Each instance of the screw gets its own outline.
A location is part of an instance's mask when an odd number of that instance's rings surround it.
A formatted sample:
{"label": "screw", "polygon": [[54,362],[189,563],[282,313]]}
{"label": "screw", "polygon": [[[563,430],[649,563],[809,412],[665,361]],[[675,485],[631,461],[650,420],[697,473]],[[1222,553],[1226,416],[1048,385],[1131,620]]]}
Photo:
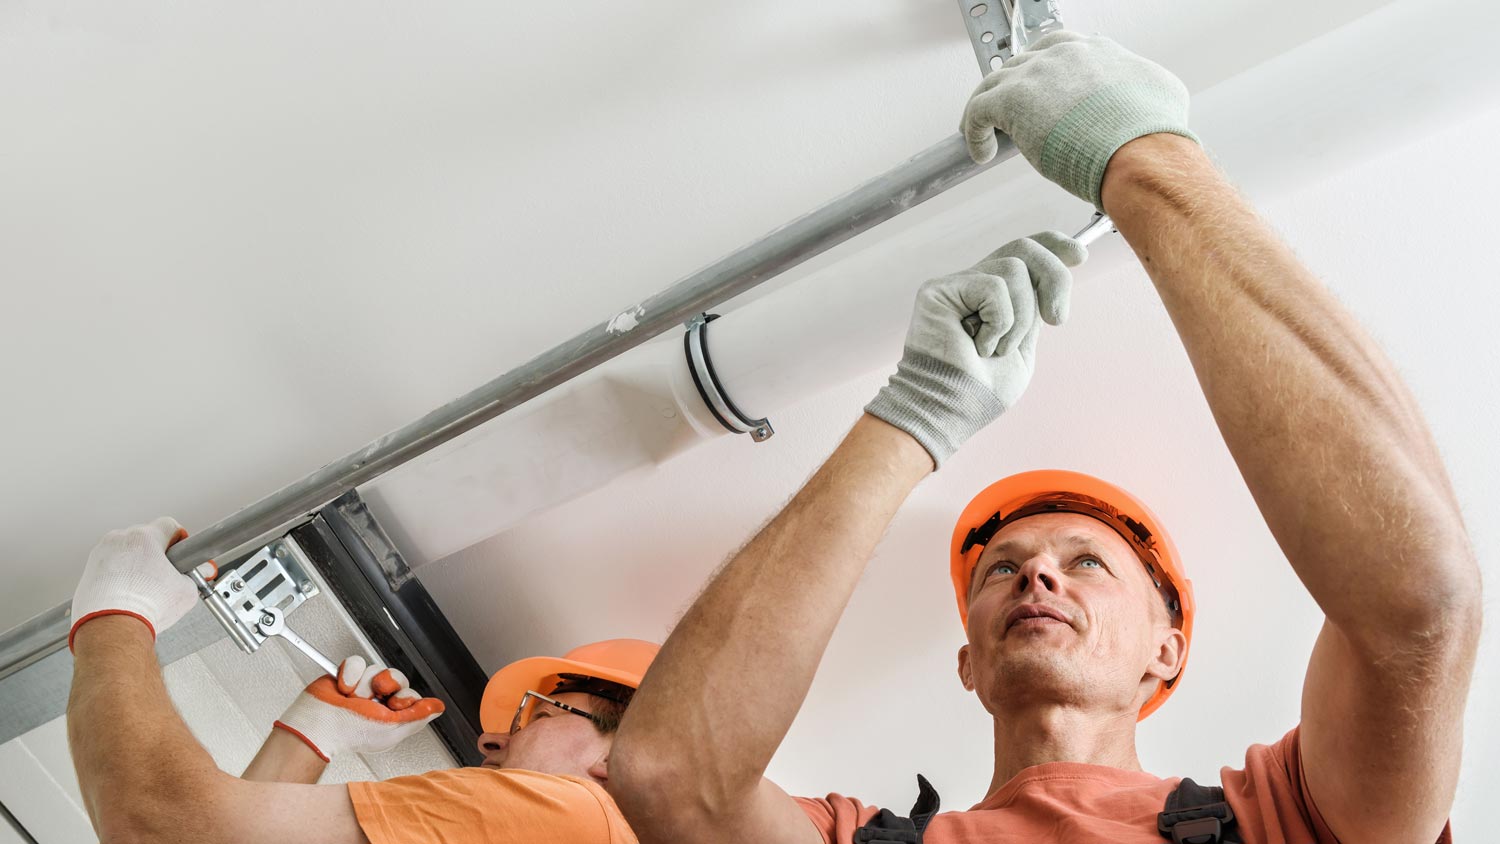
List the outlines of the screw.
{"label": "screw", "polygon": [[267,625],[275,624],[276,618],[274,614],[268,612],[261,615],[261,623]]}
{"label": "screw", "polygon": [[245,585],[243,581],[239,580],[231,581],[230,587],[234,592],[238,592],[243,591]]}

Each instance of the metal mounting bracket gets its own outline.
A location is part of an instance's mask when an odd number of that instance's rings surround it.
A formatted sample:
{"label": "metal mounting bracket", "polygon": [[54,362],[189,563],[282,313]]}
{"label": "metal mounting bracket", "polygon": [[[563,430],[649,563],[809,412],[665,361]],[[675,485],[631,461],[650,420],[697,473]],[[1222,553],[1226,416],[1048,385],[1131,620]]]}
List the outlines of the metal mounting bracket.
{"label": "metal mounting bracket", "polygon": [[983,75],[999,68],[1003,62],[1019,52],[1029,43],[1045,34],[1063,28],[1063,23],[1055,0],[957,0]]}
{"label": "metal mounting bracket", "polygon": [[209,609],[242,651],[248,654],[254,653],[268,637],[260,628],[262,619],[271,609],[280,617],[319,593],[319,587],[306,571],[310,565],[301,550],[290,537],[283,537],[273,541],[234,567],[220,572],[212,583],[205,581],[196,571],[190,574]]}
{"label": "metal mounting bracket", "polygon": [[703,313],[694,317],[685,324],[686,330],[684,341],[687,363],[695,385],[710,412],[721,425],[733,433],[749,433],[755,442],[763,442],[774,436],[774,429],[767,418],[753,419],[739,409],[728,396],[714,370],[706,343],[706,325],[720,315]]}

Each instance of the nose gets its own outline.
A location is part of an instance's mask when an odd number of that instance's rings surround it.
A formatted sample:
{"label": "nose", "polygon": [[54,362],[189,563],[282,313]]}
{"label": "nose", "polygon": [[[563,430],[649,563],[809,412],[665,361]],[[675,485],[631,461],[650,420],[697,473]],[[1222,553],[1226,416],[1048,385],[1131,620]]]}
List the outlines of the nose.
{"label": "nose", "polygon": [[486,732],[478,738],[477,745],[481,754],[488,755],[505,749],[511,738],[508,733],[494,733]]}
{"label": "nose", "polygon": [[1058,573],[1050,557],[1039,553],[1023,563],[1012,583],[1015,596],[1023,596],[1030,592],[1056,592],[1059,581]]}

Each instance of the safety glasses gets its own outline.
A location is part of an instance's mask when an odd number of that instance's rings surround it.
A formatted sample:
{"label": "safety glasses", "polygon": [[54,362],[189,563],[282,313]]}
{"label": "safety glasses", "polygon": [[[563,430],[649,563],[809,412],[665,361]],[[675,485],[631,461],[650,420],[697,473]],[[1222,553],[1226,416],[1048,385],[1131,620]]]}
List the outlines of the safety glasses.
{"label": "safety glasses", "polygon": [[555,709],[586,718],[598,727],[602,727],[602,719],[592,713],[559,701],[534,691],[526,691],[511,723],[509,734],[513,735],[533,721],[539,713],[555,713]]}

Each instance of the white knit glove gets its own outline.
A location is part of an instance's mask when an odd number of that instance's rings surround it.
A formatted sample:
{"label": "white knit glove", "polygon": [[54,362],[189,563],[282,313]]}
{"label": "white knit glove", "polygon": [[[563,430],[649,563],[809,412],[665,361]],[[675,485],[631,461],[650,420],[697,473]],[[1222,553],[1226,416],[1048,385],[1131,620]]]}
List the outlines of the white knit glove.
{"label": "white knit glove", "polygon": [[338,680],[325,674],[309,684],[273,726],[297,736],[326,762],[335,755],[349,752],[370,753],[388,750],[418,731],[444,711],[444,702],[435,698],[425,698],[410,688],[404,673],[378,664],[368,665],[363,657],[355,655],[340,663]]}
{"label": "white knit glove", "polygon": [[1109,160],[1122,145],[1136,138],[1153,133],[1171,133],[1198,140],[1187,127],[1189,95],[1184,84],[1164,68],[1130,52],[1106,37],[1059,31],[1045,36],[985,78],[966,105],[961,127],[974,160],[983,163],[994,157],[998,148],[996,129],[1010,136],[1023,156],[1044,176],[1076,195],[1101,208],[1100,187]]}
{"label": "white knit glove", "polygon": [[[71,611],[74,621],[69,633],[69,648],[80,626],[93,618],[115,614],[131,616],[145,623],[155,636],[175,623],[191,610],[199,596],[195,584],[176,569],[166,556],[166,549],[187,536],[187,531],[171,517],[161,517],[149,523],[111,532],[105,535],[91,552],[73,598]],[[212,561],[199,565],[199,573],[207,580],[212,580],[218,572]]]}
{"label": "white knit glove", "polygon": [[1059,326],[1068,315],[1072,278],[1069,268],[1083,263],[1088,253],[1081,243],[1059,232],[1045,232],[1010,242],[969,269],[928,281],[920,287],[903,354],[896,372],[864,410],[906,432],[926,448],[938,468],[964,441],[1015,404],[1028,385],[1034,369],[1036,344],[1042,321]]}

